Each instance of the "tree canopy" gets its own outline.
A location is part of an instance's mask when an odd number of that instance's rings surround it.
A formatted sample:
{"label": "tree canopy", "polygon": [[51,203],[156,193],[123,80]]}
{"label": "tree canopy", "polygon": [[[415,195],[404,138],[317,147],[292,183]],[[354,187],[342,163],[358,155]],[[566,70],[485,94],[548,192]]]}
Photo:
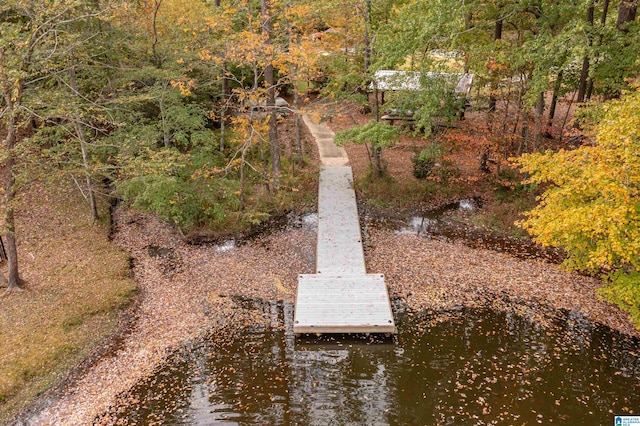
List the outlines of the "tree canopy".
{"label": "tree canopy", "polygon": [[[3,144],[1,155],[5,201],[2,232],[7,241],[10,287],[19,285],[14,211],[24,187],[33,179],[70,180],[86,198],[94,220],[99,220],[100,207],[116,198],[159,215],[185,232],[198,228],[228,229],[230,223],[247,226],[269,216],[297,191],[305,160],[298,117],[312,100],[322,99],[325,105],[342,100],[372,112],[373,121],[357,129],[338,134],[338,141],[369,144],[375,175],[383,173],[382,150],[397,138],[400,130],[378,121],[388,110],[410,115],[416,131],[424,130],[426,138],[438,124],[454,125],[469,105],[487,118],[477,125],[486,133],[458,149],[479,150],[479,168],[486,171],[492,163],[497,176],[510,157],[531,153],[518,161],[530,182],[545,189],[538,206],[522,224],[542,243],[562,246],[572,253],[568,265],[574,269],[623,271],[627,283],[638,266],[639,241],[637,193],[638,93],[630,88],[637,83],[640,52],[640,26],[636,20],[637,0],[522,1],[366,0],[333,1],[289,0],[135,0],[62,0],[58,1],[6,0],[0,3],[0,126]],[[597,120],[577,122],[574,127],[591,132],[593,144],[540,155],[545,138],[556,138],[561,145],[567,131],[569,110],[587,103],[603,103]],[[379,92],[374,77],[379,70],[407,71],[419,75],[420,90]],[[474,74],[471,92],[455,94],[444,75]],[[297,135],[293,141],[283,141],[278,131],[286,117],[293,117]],[[556,107],[564,98],[566,114],[560,118]]]}
{"label": "tree canopy", "polygon": [[[542,185],[546,188],[540,198],[538,206],[529,213],[522,224],[541,244],[563,247],[570,255],[565,263],[570,269],[590,272],[613,271],[608,277],[614,282],[606,292],[628,309],[632,310],[635,320],[640,322],[640,283],[637,272],[640,268],[640,113],[640,90],[635,90],[619,100],[613,100],[598,108],[596,122],[592,127],[593,143],[571,150],[531,154],[520,157],[517,161],[523,171],[530,175],[526,183]],[[631,288],[634,296],[630,297]]]}

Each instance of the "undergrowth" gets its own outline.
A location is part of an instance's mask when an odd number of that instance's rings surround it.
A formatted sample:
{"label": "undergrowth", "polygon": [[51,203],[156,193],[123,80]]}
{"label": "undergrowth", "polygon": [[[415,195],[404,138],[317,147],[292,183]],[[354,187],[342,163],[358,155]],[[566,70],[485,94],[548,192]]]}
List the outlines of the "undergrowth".
{"label": "undergrowth", "polygon": [[261,162],[259,148],[253,147],[247,155],[247,162],[241,171],[242,163],[239,159],[232,160],[210,146],[202,145],[187,153],[175,153],[165,150],[164,156],[173,163],[169,168],[164,161],[153,167],[148,166],[154,160],[137,162],[126,171],[126,177],[118,183],[118,193],[133,207],[144,211],[156,213],[160,218],[173,224],[186,233],[197,230],[213,233],[234,233],[260,223],[273,216],[313,202],[316,196],[317,170],[314,166],[293,167],[288,157],[282,157],[282,171],[277,188],[274,188],[268,173],[269,167]]}

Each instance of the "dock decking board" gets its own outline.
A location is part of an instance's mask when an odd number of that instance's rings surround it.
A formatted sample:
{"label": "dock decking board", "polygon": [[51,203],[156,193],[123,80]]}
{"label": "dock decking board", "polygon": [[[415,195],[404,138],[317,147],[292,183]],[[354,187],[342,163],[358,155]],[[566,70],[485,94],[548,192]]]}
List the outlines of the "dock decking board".
{"label": "dock decking board", "polygon": [[353,276],[337,276],[304,275],[300,276],[294,321],[294,332],[299,333],[392,333],[396,331],[386,287],[383,276],[379,274]]}
{"label": "dock decking board", "polygon": [[301,275],[299,279],[294,318],[293,333],[395,333],[395,325],[384,277],[380,274],[367,274],[366,269],[351,167],[345,166],[323,167],[320,174],[318,205],[318,237],[316,259],[316,274]]}
{"label": "dock decking board", "polygon": [[316,272],[336,274],[343,273],[358,274],[367,274],[361,240],[360,227],[357,210],[351,167],[342,166],[340,167],[326,167],[321,170],[320,177],[318,203],[318,237],[316,259]]}

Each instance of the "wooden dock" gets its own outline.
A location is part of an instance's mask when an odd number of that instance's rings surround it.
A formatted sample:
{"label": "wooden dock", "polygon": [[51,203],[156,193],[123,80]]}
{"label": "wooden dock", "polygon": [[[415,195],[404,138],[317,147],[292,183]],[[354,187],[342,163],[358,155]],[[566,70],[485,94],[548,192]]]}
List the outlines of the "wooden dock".
{"label": "wooden dock", "polygon": [[[295,334],[308,333],[394,333],[396,329],[386,285],[382,274],[367,274],[366,269],[351,167],[350,166],[324,166],[320,173],[318,208],[318,236],[316,258],[316,274],[300,275],[296,300],[293,330]],[[322,128],[322,136],[326,138],[327,130]],[[335,165],[336,158],[332,156],[330,161]]]}

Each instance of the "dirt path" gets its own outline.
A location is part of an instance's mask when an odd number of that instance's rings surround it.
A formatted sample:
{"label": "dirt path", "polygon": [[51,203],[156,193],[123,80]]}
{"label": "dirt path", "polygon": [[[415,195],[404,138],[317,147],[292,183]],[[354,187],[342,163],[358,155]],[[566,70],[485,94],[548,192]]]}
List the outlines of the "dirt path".
{"label": "dirt path", "polygon": [[344,166],[349,163],[349,159],[345,150],[343,147],[337,147],[334,142],[334,133],[324,122],[316,122],[310,115],[306,114],[303,117],[304,122],[315,141],[319,151],[320,161],[323,166],[330,166],[335,167]]}

